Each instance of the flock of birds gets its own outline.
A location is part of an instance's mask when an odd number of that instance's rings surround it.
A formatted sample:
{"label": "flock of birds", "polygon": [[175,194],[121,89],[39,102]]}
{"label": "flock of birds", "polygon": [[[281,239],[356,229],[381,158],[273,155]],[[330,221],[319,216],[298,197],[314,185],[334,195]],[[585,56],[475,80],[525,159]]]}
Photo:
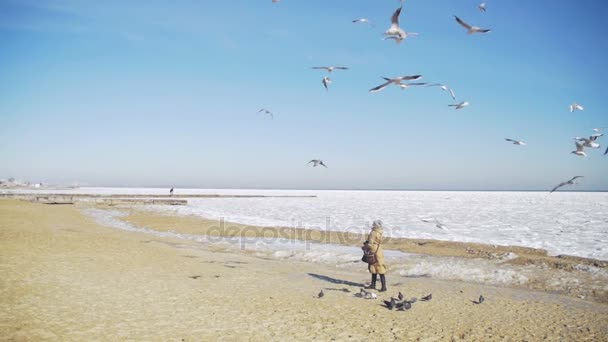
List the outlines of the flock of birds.
{"label": "flock of birds", "polygon": [[[420,298],[413,297],[409,299],[406,299],[402,292],[399,291],[397,297],[391,297],[390,300],[383,300],[383,303],[386,308],[390,310],[405,311],[410,310],[413,304],[417,302],[427,302],[433,300],[433,295],[429,294]],[[360,292],[355,294],[354,296],[359,298],[368,299],[377,299],[377,295],[373,292],[367,291],[364,289],[360,289]],[[477,300],[470,300],[474,304],[481,304],[485,302],[485,297],[481,294]],[[321,299],[326,295],[322,289],[318,294],[317,298]],[[343,292],[350,292],[350,290],[346,289],[342,289]]]}
{"label": "flock of birds", "polygon": [[[385,82],[370,89],[369,92],[374,93],[379,92],[392,85],[396,86],[403,90],[408,88],[417,86],[438,87],[443,91],[447,92],[454,101],[456,101],[456,95],[454,90],[445,84],[435,83],[431,84],[424,82],[414,82],[421,79],[423,75],[405,75],[391,78],[387,77],[381,77]],[[390,19],[391,24],[388,29],[383,33],[384,37],[383,40],[393,40],[398,44],[405,40],[409,37],[418,36],[418,33],[408,32],[400,26],[400,17],[405,0],[400,0],[401,6],[395,10]],[[585,148],[591,148],[598,149],[602,146],[596,141],[605,134],[599,132],[606,127],[592,128],[595,133],[587,138],[583,137],[575,137],[575,149],[571,153],[577,156],[588,157]],[[326,91],[329,91],[329,86],[333,82],[329,75],[336,70],[349,70],[349,68],[344,66],[315,66],[311,69],[327,71],[327,75],[322,78],[321,82]],[[484,34],[492,31],[491,29],[483,28],[469,24],[458,16],[454,16],[456,23],[463,27],[468,34]],[[569,185],[574,185],[576,180],[584,176],[575,176],[569,180],[559,184],[550,191],[551,193],[562,187]],[[461,102],[447,105],[457,110],[470,106],[469,101],[461,101]],[[352,24],[367,24],[374,28],[374,26],[369,18],[360,18],[352,20]],[[314,167],[321,166],[327,168],[326,164],[320,159],[314,159],[307,162]],[[575,102],[570,105],[570,112],[583,111],[585,107]],[[514,145],[523,146],[527,145],[525,141],[509,138],[505,138],[506,141]],[[270,110],[263,108],[257,112],[267,115],[272,119],[274,115]],[[484,12],[488,11],[486,2],[482,2],[478,6],[479,11]],[[438,222],[436,226],[443,229],[446,226]],[[282,0],[272,0],[273,3],[278,3]],[[604,153],[604,155],[608,154],[608,147]]]}

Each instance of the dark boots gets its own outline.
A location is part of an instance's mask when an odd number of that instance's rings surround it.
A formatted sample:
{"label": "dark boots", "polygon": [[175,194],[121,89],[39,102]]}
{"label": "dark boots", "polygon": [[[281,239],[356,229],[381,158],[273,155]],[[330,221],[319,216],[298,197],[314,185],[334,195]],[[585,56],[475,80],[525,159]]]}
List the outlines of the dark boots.
{"label": "dark boots", "polygon": [[386,282],[385,274],[382,274],[380,275],[382,287],[381,288],[379,291],[380,292],[385,292],[387,291]]}
{"label": "dark boots", "polygon": [[365,288],[369,289],[376,289],[377,274],[372,274],[372,277],[371,284]]}

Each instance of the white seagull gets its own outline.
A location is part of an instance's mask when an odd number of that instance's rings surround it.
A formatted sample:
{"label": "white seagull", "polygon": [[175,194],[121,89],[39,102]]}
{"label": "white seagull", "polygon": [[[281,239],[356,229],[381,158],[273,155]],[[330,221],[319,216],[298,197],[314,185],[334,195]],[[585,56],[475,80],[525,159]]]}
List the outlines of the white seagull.
{"label": "white seagull", "polygon": [[451,96],[453,100],[456,100],[455,91],[454,93],[453,89],[452,89],[445,85],[441,84],[430,84],[432,85],[427,85],[433,87],[433,86],[437,86],[444,91],[448,91]]}
{"label": "white seagull", "polygon": [[427,223],[435,223],[435,227],[441,229],[445,229],[446,227],[446,225],[445,225],[438,220],[436,219],[431,220],[429,219],[423,219],[420,221]]}
{"label": "white seagull", "polygon": [[332,82],[330,78],[326,76],[324,77],[323,78],[322,83],[326,90],[327,91],[328,91],[328,87]]}
{"label": "white seagull", "polygon": [[451,107],[455,107],[456,110],[461,109],[470,105],[470,103],[466,101],[464,101],[457,104],[451,104],[447,106]]}
{"label": "white seagull", "polygon": [[407,34],[399,25],[399,18],[402,8],[403,7],[399,7],[393,14],[391,17],[391,26],[385,31],[384,35],[391,36],[398,36],[402,41],[407,35]]}
{"label": "white seagull", "polygon": [[507,138],[505,138],[506,141],[511,142],[515,145],[518,145],[523,146],[527,144],[523,141],[516,140]]}
{"label": "white seagull", "polygon": [[312,67],[312,69],[323,69],[330,73],[335,70],[348,70],[349,68],[341,66],[321,66],[319,67]]}
{"label": "white seagull", "polygon": [[551,193],[564,186],[569,185],[573,185],[575,184],[574,181],[579,178],[583,178],[585,176],[575,176],[569,180],[561,183],[554,187],[550,192]]}
{"label": "white seagull", "polygon": [[395,40],[396,43],[399,44],[403,41],[408,37],[412,37],[419,36],[419,34],[418,33],[410,32],[403,31],[403,35],[397,35],[385,37],[381,40]]}
{"label": "white seagull", "polygon": [[579,156],[585,157],[587,156],[585,152],[584,151],[584,145],[579,143],[580,142],[576,141],[575,140],[576,150],[571,152],[571,153],[576,155]]}
{"label": "white seagull", "polygon": [[569,108],[571,113],[577,110],[583,111],[584,109],[585,108],[581,105],[574,102],[575,103],[571,104]]}
{"label": "white seagull", "polygon": [[486,4],[487,3],[483,2],[478,5],[478,9],[483,12],[486,12]]}
{"label": "white seagull", "polygon": [[358,19],[352,20],[352,23],[366,23],[370,25],[371,27],[375,27],[374,26],[368,18],[362,18]]}
{"label": "white seagull", "polygon": [[604,135],[603,133],[597,133],[599,134],[594,134],[587,138],[576,137],[575,140],[582,142],[584,147],[596,148],[600,148],[600,144],[596,143],[595,141],[600,137]]}
{"label": "white seagull", "polygon": [[272,119],[274,118],[273,113],[270,111],[264,108],[261,109],[257,112],[260,113],[264,113],[265,115],[269,115],[271,118]]}
{"label": "white seagull", "polygon": [[386,82],[369,90],[371,92],[378,92],[382,90],[388,86],[388,85],[393,84],[400,86],[401,85],[403,81],[417,80],[421,78],[423,76],[421,75],[414,75],[410,76],[401,76],[394,78],[381,77],[386,81]]}
{"label": "white seagull", "polygon": [[322,160],[314,159],[310,161],[309,160],[308,164],[313,163],[313,167],[317,167],[319,165],[324,166],[326,169],[327,167],[323,162]]}
{"label": "white seagull", "polygon": [[456,21],[462,26],[468,30],[467,32],[468,34],[481,33],[486,33],[492,31],[489,29],[483,29],[479,27],[470,25],[465,22],[457,16],[454,16]]}
{"label": "white seagull", "polygon": [[416,83],[401,83],[398,85],[403,91],[411,86],[420,86],[428,84],[426,83],[422,83],[418,82]]}

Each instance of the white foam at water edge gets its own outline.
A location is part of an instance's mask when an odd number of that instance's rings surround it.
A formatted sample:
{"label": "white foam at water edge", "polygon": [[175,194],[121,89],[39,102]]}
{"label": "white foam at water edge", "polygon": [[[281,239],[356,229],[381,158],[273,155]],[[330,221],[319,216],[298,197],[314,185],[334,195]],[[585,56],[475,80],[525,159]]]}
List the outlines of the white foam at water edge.
{"label": "white foam at water edge", "polygon": [[[556,192],[550,195],[546,192],[526,192],[364,191],[278,190],[266,190],[176,189],[176,194],[271,195],[316,195],[316,198],[189,198],[187,206],[153,206],[146,209],[183,215],[195,215],[211,219],[223,218],[229,222],[263,226],[302,226],[306,228],[363,233],[368,231],[373,220],[380,219],[385,223],[385,236],[431,239],[503,245],[511,245],[547,249],[552,255],[563,254],[608,260],[608,193],[590,193]],[[67,193],[114,194],[168,194],[168,189],[85,188],[61,191]],[[445,229],[436,229],[435,224],[422,222],[422,219],[437,219],[445,225]]]}

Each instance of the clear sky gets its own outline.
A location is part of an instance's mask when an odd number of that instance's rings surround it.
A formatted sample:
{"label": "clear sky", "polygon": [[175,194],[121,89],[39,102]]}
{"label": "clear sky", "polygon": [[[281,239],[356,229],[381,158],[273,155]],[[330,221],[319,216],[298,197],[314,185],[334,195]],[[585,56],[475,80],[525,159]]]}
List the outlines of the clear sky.
{"label": "clear sky", "polygon": [[[479,11],[475,0],[407,0],[400,21],[407,31],[421,33],[400,45],[380,39],[399,0],[283,0],[275,5],[271,0],[195,1],[145,1],[117,0],[0,0],[0,178],[14,177],[36,181],[98,185],[259,188],[422,189],[546,189],[577,174],[587,176],[575,190],[608,190],[608,156],[603,156],[608,137],[600,138],[601,150],[589,150],[587,159],[572,155],[575,136],[589,136],[593,127],[608,126],[607,66],[607,0],[487,0],[487,14]],[[395,76],[422,73],[424,82],[443,82],[455,89],[458,101],[470,101],[471,107],[456,111],[447,106],[453,100],[438,88],[386,89],[378,94],[367,91],[382,82],[380,76]],[[333,72],[329,93],[320,85],[324,72],[309,68],[320,65],[344,65],[352,69]],[[477,26],[493,28],[490,34],[469,36],[453,19],[454,14]],[[323,158],[329,169],[307,167],[306,163],[312,158]],[[527,141],[527,147],[513,146],[502,140],[508,137]],[[360,17],[370,17],[376,28],[350,22]],[[574,100],[585,106],[585,111],[570,113],[568,107]],[[276,113],[273,121],[257,112],[262,106]]]}

